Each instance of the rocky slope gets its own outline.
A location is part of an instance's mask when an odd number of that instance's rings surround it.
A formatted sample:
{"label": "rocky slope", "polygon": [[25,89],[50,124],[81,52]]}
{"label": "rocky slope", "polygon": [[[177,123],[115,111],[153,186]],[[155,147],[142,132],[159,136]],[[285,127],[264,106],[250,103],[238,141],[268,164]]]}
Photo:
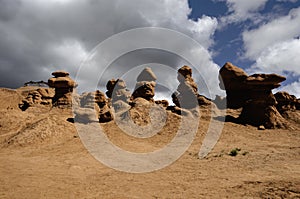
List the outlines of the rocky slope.
{"label": "rocky slope", "polygon": [[[33,87],[25,87],[15,90],[0,88],[0,94],[0,166],[0,198],[226,198],[300,198],[300,135],[299,110],[285,111],[286,117],[290,117],[291,129],[272,129],[262,131],[253,126],[237,124],[229,120],[224,125],[221,136],[215,147],[205,159],[198,159],[198,152],[212,120],[221,123],[220,118],[211,118],[211,111],[210,106],[199,106],[200,117],[197,133],[191,145],[183,155],[171,165],[160,170],[147,173],[136,174],[118,171],[108,167],[96,160],[83,145],[72,122],[73,114],[71,109],[38,105],[23,111],[17,106]],[[182,116],[167,110],[167,121],[163,129],[154,136],[148,139],[135,138],[122,132],[115,122],[99,123],[110,140],[117,146],[126,150],[136,152],[149,152],[163,147],[173,139]],[[226,114],[235,119],[240,115],[241,109],[228,109]]]}

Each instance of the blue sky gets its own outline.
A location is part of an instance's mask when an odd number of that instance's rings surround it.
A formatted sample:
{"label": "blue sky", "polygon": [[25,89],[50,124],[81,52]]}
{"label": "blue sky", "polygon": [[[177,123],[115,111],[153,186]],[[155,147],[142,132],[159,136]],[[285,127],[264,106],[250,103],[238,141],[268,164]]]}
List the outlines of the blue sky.
{"label": "blue sky", "polygon": [[[243,53],[243,42],[242,35],[243,31],[258,28],[260,24],[266,23],[273,19],[273,17],[278,17],[287,15],[291,9],[296,8],[300,6],[300,1],[282,1],[270,0],[265,2],[265,3],[262,7],[255,11],[261,16],[261,22],[257,24],[251,20],[251,18],[246,20],[242,19],[236,22],[227,24],[225,27],[216,30],[214,37],[215,43],[211,50],[217,53],[212,57],[216,63],[221,66],[223,64],[227,61],[233,62],[242,68],[246,68],[254,64],[254,60],[245,59],[241,56]],[[211,16],[220,19],[225,16],[231,14],[235,11],[229,11],[228,2],[226,5],[226,1],[216,0],[210,0],[206,1],[200,0],[189,0],[189,5],[192,10],[191,14],[189,15],[189,19],[196,20],[203,15]]]}
{"label": "blue sky", "polygon": [[[251,66],[255,65],[257,60],[256,59],[245,56],[247,49],[245,49],[245,44],[243,40],[243,33],[249,31],[258,29],[264,25],[279,20],[283,17],[288,16],[291,10],[295,9],[300,7],[300,1],[282,1],[271,0],[267,1],[257,1],[259,6],[255,9],[249,11],[244,8],[244,16],[243,14],[234,21],[230,21],[225,22],[225,25],[220,24],[213,36],[214,44],[210,49],[213,53],[213,58],[214,62],[221,66],[227,61],[232,62],[238,66],[250,72],[256,72],[255,70],[251,70]],[[189,16],[190,19],[195,20],[204,15],[215,17],[220,21],[228,16],[235,15],[238,9],[244,5],[237,5],[236,2],[243,2],[241,1],[237,1],[213,0],[209,1],[189,0],[189,5],[192,10]],[[278,68],[282,67],[282,70],[277,70],[273,72],[278,72],[288,77],[287,81],[283,82],[282,86],[288,86],[287,89],[291,89],[291,92],[296,92],[299,97],[297,90],[300,90],[300,84],[296,83],[299,79],[299,70],[296,72],[292,70],[284,70],[286,66],[281,64]],[[278,43],[288,40],[298,39],[299,42],[300,31],[298,27],[296,32],[283,39],[283,41],[278,40]],[[262,72],[272,73],[272,65],[270,65],[267,70],[266,67]],[[271,38],[273,34],[279,34],[275,32],[269,32]],[[287,85],[293,84],[295,87],[291,88]],[[252,18],[249,13],[254,13]],[[243,4],[248,4],[245,0]],[[294,67],[300,68],[300,65]],[[276,39],[274,43],[277,43]],[[267,49],[270,46],[266,46]],[[285,63],[289,65],[289,62]]]}
{"label": "blue sky", "polygon": [[[202,89],[206,85],[213,95],[218,94],[224,95],[224,91],[220,91],[218,84],[218,70],[224,63],[228,61],[242,68],[248,73],[276,73],[288,77],[281,88],[300,98],[300,39],[300,1],[296,0],[158,0],[51,0],[2,0],[0,8],[0,86],[16,88],[31,80],[47,80],[55,70],[67,70],[74,79],[78,72],[81,64],[98,44],[120,33],[138,28],[152,27],[165,28],[179,32],[198,42],[200,46],[198,49],[178,43],[176,36],[154,41],[163,45],[171,43],[176,51],[179,47],[182,52],[199,58],[194,67],[199,67],[199,71],[195,71],[194,77],[199,87],[199,92],[206,94]],[[100,83],[100,89],[105,89],[105,81],[111,78],[126,77],[125,71],[135,71],[127,80],[129,85],[135,85],[135,75],[143,68],[135,66],[145,64],[153,67],[164,87],[168,87],[169,94],[177,88],[176,71],[185,62],[172,52],[146,50],[129,53],[113,62],[114,66],[105,72],[106,76]],[[91,79],[98,69],[106,70],[104,66],[103,54],[99,54],[94,64],[81,70],[82,79],[77,79],[81,86],[97,80],[97,78]],[[117,43],[108,47],[105,53],[109,53],[114,49],[124,48],[124,43]],[[163,65],[169,65],[174,71],[166,72],[160,77]],[[84,85],[81,90],[89,90],[94,89]],[[128,45],[139,38],[138,34]],[[163,96],[158,89],[157,95]],[[206,84],[199,80],[202,78]]]}

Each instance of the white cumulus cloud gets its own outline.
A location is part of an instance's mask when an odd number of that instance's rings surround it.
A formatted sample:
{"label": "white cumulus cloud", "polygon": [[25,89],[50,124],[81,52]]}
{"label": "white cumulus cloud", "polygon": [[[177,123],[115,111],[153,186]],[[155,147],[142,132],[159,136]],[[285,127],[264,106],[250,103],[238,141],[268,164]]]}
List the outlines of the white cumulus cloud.
{"label": "white cumulus cloud", "polygon": [[300,36],[300,8],[296,8],[291,10],[288,15],[276,18],[268,23],[265,24],[256,29],[243,32],[243,39],[246,53],[245,54],[246,58],[255,59],[259,57],[261,53],[269,47],[278,43],[286,41],[294,38]]}
{"label": "white cumulus cloud", "polygon": [[260,20],[260,16],[258,13],[259,10],[263,9],[268,0],[251,0],[247,1],[243,0],[222,0],[220,1],[225,1],[227,5],[229,14],[220,18],[221,22],[224,25],[222,26],[232,23],[242,22],[248,19],[250,19],[253,21]]}
{"label": "white cumulus cloud", "polygon": [[299,68],[300,58],[299,54],[300,50],[300,42],[299,38],[300,32],[300,8],[293,9],[285,16],[278,17],[267,23],[262,25],[256,29],[244,32],[243,37],[245,52],[244,57],[256,62],[247,70],[250,73],[257,73],[261,72],[266,73],[277,73],[286,76],[287,80],[283,87],[279,88],[279,90],[285,90],[299,97],[300,97],[299,88],[300,66]]}
{"label": "white cumulus cloud", "polygon": [[295,76],[300,75],[300,65],[299,67],[300,59],[299,53],[300,51],[300,40],[298,39],[292,39],[294,40],[290,40],[283,42],[277,43],[265,49],[260,55],[257,59],[255,64],[252,66],[251,70],[255,71],[268,72],[275,72],[284,75],[285,71],[292,73]]}

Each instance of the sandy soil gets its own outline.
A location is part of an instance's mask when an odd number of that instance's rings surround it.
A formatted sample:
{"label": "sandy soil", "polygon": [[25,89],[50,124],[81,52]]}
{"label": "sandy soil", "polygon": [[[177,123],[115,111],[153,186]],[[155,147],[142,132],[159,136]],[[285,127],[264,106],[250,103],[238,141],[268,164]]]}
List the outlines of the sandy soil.
{"label": "sandy soil", "polygon": [[[47,108],[31,108],[23,112],[17,107],[24,90],[14,91],[0,88],[0,139],[1,143],[0,154],[0,198],[300,198],[300,123],[292,123],[292,128],[288,130],[259,130],[255,127],[226,122],[221,136],[216,146],[206,158],[200,160],[197,155],[209,123],[209,117],[206,109],[201,107],[202,117],[197,134],[191,146],[178,160],[169,166],[160,170],[147,173],[135,174],[117,171],[105,166],[91,156],[83,145],[73,124],[66,120],[72,117],[71,110],[64,110]],[[164,130],[149,140],[134,138],[123,134],[113,122],[101,124],[113,143],[128,150],[143,152],[156,149],[168,143],[176,130],[176,125],[169,124]],[[227,155],[235,148],[241,149],[236,156]],[[179,117],[169,113],[169,122],[174,121]],[[238,113],[234,111],[228,112],[233,115]]]}

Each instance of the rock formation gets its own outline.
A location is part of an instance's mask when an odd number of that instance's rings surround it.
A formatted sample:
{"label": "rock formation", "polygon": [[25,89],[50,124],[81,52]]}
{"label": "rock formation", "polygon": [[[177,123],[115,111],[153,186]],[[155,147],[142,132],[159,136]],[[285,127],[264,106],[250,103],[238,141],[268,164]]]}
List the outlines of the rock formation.
{"label": "rock formation", "polygon": [[76,86],[76,83],[69,77],[69,73],[64,71],[57,71],[52,73],[53,77],[48,80],[48,86],[55,89],[55,95],[52,102],[54,107],[55,106],[56,106],[64,108],[71,107],[72,103],[72,94],[73,90]]}
{"label": "rock formation", "polygon": [[133,93],[132,95],[132,99],[133,101],[137,98],[143,98],[147,100],[147,101],[154,102],[154,100],[153,98],[155,94],[155,90],[156,82],[155,82],[157,78],[156,76],[151,69],[152,68],[146,67],[139,75],[137,78],[137,82]]}
{"label": "rock formation", "polygon": [[98,106],[100,108],[106,105],[107,105],[107,100],[104,93],[98,90],[95,92],[95,98],[94,96],[95,102]]}
{"label": "rock formation", "polygon": [[290,95],[289,93],[282,91],[280,92],[278,92],[274,95],[276,99],[277,103],[276,107],[281,114],[285,112],[286,111],[292,110],[296,110],[298,105],[298,107],[299,107],[297,98],[293,95]]}
{"label": "rock formation", "polygon": [[258,126],[262,125],[266,128],[281,128],[286,127],[286,122],[276,108],[277,101],[271,91],[271,90],[280,86],[280,82],[284,81],[287,78],[274,74],[256,74],[249,76],[241,69],[235,66],[230,63],[226,63],[221,69],[219,78],[221,79],[220,85],[221,89],[226,90],[227,96],[227,100],[228,108],[243,108],[240,117],[239,115],[239,120],[243,123],[252,124],[250,125]]}
{"label": "rock formation", "polygon": [[129,91],[126,87],[124,80],[120,79],[114,80],[116,79],[112,79],[108,81],[106,85],[107,91],[106,93],[107,97],[111,99],[113,103],[114,102],[120,100],[125,102],[129,102],[130,96],[131,95]]}
{"label": "rock formation", "polygon": [[20,109],[24,111],[28,108],[38,104],[45,105],[51,105],[52,103],[52,98],[54,97],[54,93],[53,89],[49,88],[38,88],[38,89],[30,91],[29,92],[25,99],[23,99],[21,103],[19,105]]}
{"label": "rock formation", "polygon": [[212,103],[207,98],[199,94],[198,93],[198,89],[197,85],[193,79],[192,76],[192,69],[188,66],[183,66],[178,70],[178,74],[177,78],[179,82],[179,85],[177,89],[172,95],[172,99],[174,104],[179,107],[189,109],[197,107],[199,105],[206,105]]}
{"label": "rock formation", "polygon": [[87,108],[94,109],[96,107],[95,104],[96,106],[95,101],[95,92],[87,92],[83,93],[80,97],[80,107],[83,108]]}
{"label": "rock formation", "polygon": [[283,91],[279,91],[281,92],[278,92],[274,95],[276,99],[277,102],[276,107],[280,113],[284,118],[290,122],[300,123],[300,113],[296,110],[299,110],[300,106],[300,100],[295,97],[295,96]]}
{"label": "rock formation", "polygon": [[113,107],[115,112],[128,109],[131,95],[130,91],[126,88],[126,84],[125,84],[124,80],[120,79],[114,80],[116,79],[112,79],[108,81],[106,85],[107,90],[106,94],[108,98],[108,106]]}
{"label": "rock formation", "polygon": [[169,102],[166,100],[156,100],[155,103],[162,106],[166,108],[169,106]]}
{"label": "rock formation", "polygon": [[98,118],[100,123],[112,121],[114,118],[113,112],[112,111],[108,103],[108,101],[105,96],[105,94],[98,90],[95,93],[95,102],[99,108]]}
{"label": "rock formation", "polygon": [[227,108],[227,104],[226,97],[221,97],[223,96],[216,95],[215,100],[214,98],[213,103],[220,109],[225,109]]}
{"label": "rock formation", "polygon": [[[121,99],[117,98],[119,100],[115,101],[112,93],[112,105],[114,109],[115,113],[115,117],[116,123],[124,128],[132,128],[132,132],[140,133],[144,134],[144,133],[159,129],[161,123],[166,117],[166,112],[165,107],[168,106],[168,102],[165,100],[155,102],[153,98],[155,94],[156,76],[150,68],[146,66],[141,72],[138,76],[136,80],[137,80],[133,94],[132,93],[131,98],[125,101]],[[143,129],[141,133],[139,127]],[[109,81],[108,85],[112,85]],[[109,94],[112,92],[106,92]],[[113,89],[116,90],[116,88]],[[108,87],[109,91],[109,86]]]}
{"label": "rock formation", "polygon": [[[108,122],[114,119],[112,110],[108,104],[108,100],[106,98],[104,93],[98,90],[94,92],[91,92],[83,93],[80,98],[80,108],[81,110],[79,112],[77,111],[80,116],[81,117],[85,116],[89,114],[94,114],[96,113],[99,123]],[[93,112],[92,109],[96,109]],[[86,110],[86,109],[90,109],[91,110]],[[79,114],[83,114],[83,116],[81,115]],[[92,118],[94,117],[89,117]]]}
{"label": "rock formation", "polygon": [[243,106],[248,97],[248,93],[245,85],[243,82],[245,82],[248,76],[242,69],[235,66],[228,62],[220,69],[219,73],[220,87],[220,88],[227,91],[226,92],[227,104],[227,108],[234,108],[232,109],[240,108]]}

